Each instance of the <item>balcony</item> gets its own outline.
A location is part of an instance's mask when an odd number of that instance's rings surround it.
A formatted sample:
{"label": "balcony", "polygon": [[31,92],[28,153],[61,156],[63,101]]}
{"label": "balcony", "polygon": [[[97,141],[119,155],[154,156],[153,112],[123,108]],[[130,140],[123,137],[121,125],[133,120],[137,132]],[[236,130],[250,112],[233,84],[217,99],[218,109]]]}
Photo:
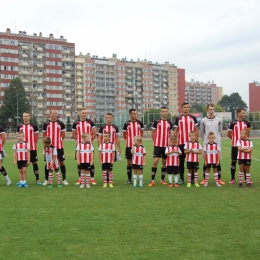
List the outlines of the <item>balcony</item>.
{"label": "balcony", "polygon": [[83,95],[83,92],[79,91],[77,91],[76,94],[79,95]]}
{"label": "balcony", "polygon": [[73,91],[70,89],[65,89],[65,93],[71,93]]}
{"label": "balcony", "polygon": [[65,81],[61,83],[63,84],[61,85],[70,85],[71,82]]}
{"label": "balcony", "polygon": [[83,76],[83,73],[79,72],[77,72],[76,75],[81,76]]}
{"label": "balcony", "polygon": [[43,72],[37,72],[38,75],[43,75]]}
{"label": "balcony", "polygon": [[76,78],[77,83],[78,82],[82,82],[82,79],[80,78]]}
{"label": "balcony", "polygon": [[26,45],[22,45],[22,49],[28,50],[30,48]]}
{"label": "balcony", "polygon": [[70,50],[64,50],[63,48],[62,53],[66,54],[70,54]]}
{"label": "balcony", "polygon": [[29,82],[28,79],[22,79],[22,82],[26,83],[24,82]]}
{"label": "balcony", "polygon": [[72,61],[72,59],[67,57],[62,59],[64,61]]}
{"label": "balcony", "polygon": [[41,55],[37,55],[37,59],[43,59],[43,56]]}
{"label": "balcony", "polygon": [[43,51],[43,49],[44,48],[40,47],[35,48],[39,51]]}
{"label": "balcony", "polygon": [[84,100],[81,98],[77,98],[76,101],[78,102],[82,102]]}

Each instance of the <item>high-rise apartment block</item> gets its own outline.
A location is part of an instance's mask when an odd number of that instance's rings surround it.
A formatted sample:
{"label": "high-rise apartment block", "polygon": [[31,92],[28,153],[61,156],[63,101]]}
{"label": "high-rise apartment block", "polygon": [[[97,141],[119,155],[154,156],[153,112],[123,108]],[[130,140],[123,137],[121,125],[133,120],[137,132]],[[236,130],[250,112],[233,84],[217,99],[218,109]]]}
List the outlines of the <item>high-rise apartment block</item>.
{"label": "high-rise apartment block", "polygon": [[51,107],[55,107],[58,111],[59,116],[65,121],[67,117],[74,117],[76,108],[75,79],[75,43],[69,43],[61,35],[58,40],[51,34],[47,37],[43,37],[42,33],[36,34],[35,32],[32,36],[27,35],[25,31],[21,31],[17,34],[11,33],[11,29],[7,29],[5,33],[0,32],[0,43],[1,93],[1,97],[4,97],[4,92],[13,78],[20,77],[24,85],[25,91],[29,101],[32,105],[33,113],[37,115],[39,121],[43,121],[47,118]]}
{"label": "high-rise apartment block", "polygon": [[255,82],[249,83],[249,111],[254,112],[259,112],[260,110],[260,104],[259,100],[260,92],[260,83],[257,81],[253,81]]}

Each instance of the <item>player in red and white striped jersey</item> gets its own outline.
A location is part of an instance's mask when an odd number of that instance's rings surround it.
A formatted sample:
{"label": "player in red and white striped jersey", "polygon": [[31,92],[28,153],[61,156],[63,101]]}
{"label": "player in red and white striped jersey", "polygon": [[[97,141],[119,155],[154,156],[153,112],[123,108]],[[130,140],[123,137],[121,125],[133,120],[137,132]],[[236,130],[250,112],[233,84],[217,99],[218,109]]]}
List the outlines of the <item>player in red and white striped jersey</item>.
{"label": "player in red and white striped jersey", "polygon": [[100,160],[100,164],[102,165],[103,185],[104,188],[107,187],[107,172],[109,176],[109,187],[113,187],[113,171],[112,173],[113,166],[115,159],[115,144],[111,143],[110,140],[110,135],[112,135],[108,132],[107,131],[104,135],[104,142],[102,142],[99,146]]}
{"label": "player in red and white striped jersey", "polygon": [[[238,108],[236,111],[237,119],[233,122],[230,125],[228,129],[228,137],[232,140],[231,157],[231,181],[228,183],[232,184],[235,183],[235,176],[237,159],[238,149],[236,145],[238,139],[239,141],[240,137],[241,130],[246,129],[250,130],[251,129],[251,125],[248,121],[244,120],[246,113],[244,108]],[[246,175],[245,178],[246,180]]]}
{"label": "player in red and white striped jersey", "polygon": [[241,132],[240,137],[242,139],[237,140],[238,156],[237,156],[239,167],[239,186],[237,187],[242,188],[243,186],[243,172],[245,168],[246,174],[246,179],[247,185],[248,187],[252,187],[252,183],[250,177],[250,171],[251,161],[252,157],[253,145],[252,141],[248,139],[249,137],[249,130],[245,129],[244,128]]}
{"label": "player in red and white striped jersey", "polygon": [[179,165],[179,157],[182,153],[180,149],[177,144],[177,138],[176,136],[172,136],[170,141],[170,145],[166,147],[165,151],[165,155],[167,156],[166,160],[166,164],[168,177],[169,183],[169,187],[172,187],[172,173],[174,176],[175,187],[179,187],[178,183]]}
{"label": "player in red and white striped jersey", "polygon": [[151,135],[153,142],[154,147],[153,156],[153,163],[151,171],[151,181],[149,185],[148,186],[150,187],[155,185],[155,177],[157,170],[157,166],[160,158],[162,158],[161,179],[160,183],[164,185],[168,185],[167,184],[164,180],[166,172],[166,161],[165,148],[169,145],[170,135],[172,128],[172,124],[168,119],[167,121],[168,109],[165,107],[161,107],[160,114],[160,119],[155,120],[152,125]]}
{"label": "player in red and white striped jersey", "polygon": [[[89,119],[87,119],[87,112],[86,108],[80,108],[78,112],[79,116],[79,120],[77,120],[73,123],[72,130],[72,135],[73,137],[76,141],[76,145],[82,142],[82,134],[87,132],[90,136],[90,142],[92,143],[95,139],[97,135],[97,133],[95,125],[93,121]],[[94,164],[92,164],[90,173],[91,175],[91,183],[96,186],[96,183],[94,177],[94,173],[95,169]],[[78,170],[79,178],[75,185],[80,185],[81,183],[81,174],[80,165],[78,165]]]}
{"label": "player in red and white striped jersey", "polygon": [[91,165],[93,165],[93,153],[94,149],[92,144],[90,141],[90,135],[87,133],[83,133],[82,136],[82,142],[77,145],[76,152],[77,161],[81,171],[81,183],[80,188],[84,188],[84,176],[86,173],[86,188],[90,188],[90,175]]}
{"label": "player in red and white striped jersey", "polygon": [[18,142],[13,145],[14,155],[14,165],[18,165],[17,166],[19,170],[20,182],[16,184],[20,189],[20,187],[24,187],[28,188],[29,187],[26,181],[27,169],[27,167],[30,163],[30,147],[29,143],[25,142],[24,141],[24,136],[23,132],[19,132],[17,135]]}
{"label": "player in red and white striped jersey", "polygon": [[[50,111],[50,117],[48,121],[44,123],[42,131],[43,133],[43,137],[50,137],[52,146],[54,146],[57,150],[57,158],[58,158],[62,174],[63,179],[63,183],[64,185],[68,185],[69,184],[66,179],[66,169],[64,161],[65,160],[64,153],[63,144],[63,140],[65,136],[66,131],[64,123],[62,121],[58,120],[58,116],[56,108],[51,108]],[[45,180],[43,184],[43,185],[47,185],[48,183],[48,172],[45,167]]]}
{"label": "player in red and white striped jersey", "polygon": [[36,180],[36,184],[40,186],[41,182],[39,176],[39,170],[37,162],[38,161],[37,150],[37,145],[39,133],[38,126],[30,122],[31,117],[29,112],[24,112],[23,115],[23,124],[20,124],[17,128],[16,132],[23,132],[24,134],[24,141],[30,144],[30,160],[33,166],[33,168]]}
{"label": "player in red and white striped jersey", "polygon": [[139,187],[143,188],[143,168],[146,164],[146,152],[145,148],[142,144],[142,137],[140,136],[135,136],[134,138],[134,142],[131,150],[132,158],[133,179],[134,181],[133,187],[136,188],[137,184],[137,173],[139,176]]}
{"label": "player in red and white striped jersey", "polygon": [[215,133],[213,132],[209,132],[208,135],[208,144],[207,142],[204,146],[204,164],[206,169],[205,174],[205,180],[204,185],[205,187],[208,186],[208,182],[210,173],[211,166],[213,169],[214,177],[216,182],[216,186],[221,187],[221,185],[219,181],[218,170],[218,166],[220,163],[220,148],[219,144],[215,143],[215,138],[216,140]]}
{"label": "player in red and white striped jersey", "polygon": [[193,171],[194,173],[194,183],[195,187],[200,187],[200,185],[198,183],[198,179],[199,159],[199,154],[203,153],[202,152],[202,148],[199,142],[196,141],[196,133],[195,131],[191,131],[189,135],[190,141],[185,144],[184,149],[185,154],[187,155],[186,159],[187,163],[188,175],[188,180],[187,187],[191,187],[191,175]]}
{"label": "player in red and white striped jersey", "polygon": [[58,186],[58,188],[61,188],[62,186],[60,183],[60,182],[59,163],[57,157],[57,150],[51,143],[51,139],[50,137],[47,137],[43,138],[43,153],[46,160],[46,167],[49,172],[49,184],[48,188],[52,188],[53,180],[53,170],[55,170]]}
{"label": "player in red and white striped jersey", "polygon": [[135,136],[139,136],[143,137],[143,133],[144,127],[143,122],[137,119],[137,113],[136,109],[130,109],[129,112],[130,120],[124,123],[123,130],[123,136],[126,141],[126,144],[125,157],[127,160],[127,172],[128,180],[125,184],[132,184],[132,157],[131,150],[133,145],[133,141]]}
{"label": "player in red and white striped jersey", "polygon": [[11,181],[8,175],[4,166],[2,165],[3,161],[3,157],[5,157],[5,153],[3,147],[4,149],[4,145],[6,141],[6,137],[4,129],[1,125],[0,127],[0,172],[2,173],[6,180],[6,184],[9,185],[11,184]]}

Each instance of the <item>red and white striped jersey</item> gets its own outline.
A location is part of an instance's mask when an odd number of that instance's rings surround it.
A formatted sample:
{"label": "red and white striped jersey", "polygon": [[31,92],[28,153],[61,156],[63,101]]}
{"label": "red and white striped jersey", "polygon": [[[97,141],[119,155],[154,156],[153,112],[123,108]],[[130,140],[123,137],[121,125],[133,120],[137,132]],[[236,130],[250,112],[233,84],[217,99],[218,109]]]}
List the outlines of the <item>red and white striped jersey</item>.
{"label": "red and white striped jersey", "polygon": [[139,147],[135,146],[131,149],[134,149],[134,153],[132,155],[132,164],[139,165],[143,165],[143,161],[145,154],[146,156],[146,151],[144,146],[140,145]]}
{"label": "red and white striped jersey", "polygon": [[56,157],[56,159],[53,165],[53,168],[50,167],[51,164],[54,156],[57,156],[57,151],[57,149],[53,146],[52,145],[49,147],[44,147],[43,150],[44,157],[45,155],[47,169],[51,170],[56,169],[60,168],[59,167],[59,165],[58,158]]}
{"label": "red and white striped jersey", "polygon": [[155,130],[154,135],[153,145],[156,146],[161,147],[165,147],[169,145],[170,135],[170,133],[172,129],[172,124],[169,120],[165,120],[159,119],[154,121],[151,128],[153,129],[151,130]]}
{"label": "red and white striped jersey", "polygon": [[98,134],[101,135],[102,135],[102,142],[104,142],[104,134],[108,132],[110,133],[110,142],[114,144],[115,144],[116,135],[119,135],[119,131],[117,126],[113,124],[112,125],[108,125],[104,124],[106,125],[102,125],[99,130]]}
{"label": "red and white striped jersey", "polygon": [[204,151],[206,154],[206,162],[209,164],[216,164],[218,162],[219,156],[220,146],[216,143],[215,142],[211,144],[209,143],[208,142],[205,146],[204,144]]}
{"label": "red and white striped jersey", "polygon": [[110,142],[108,143],[101,143],[98,150],[100,151],[100,156],[102,163],[111,163],[113,158],[113,154],[115,151],[115,144],[114,144]]}
{"label": "red and white striped jersey", "polygon": [[[239,147],[248,148],[252,148],[253,146],[253,144],[251,140],[247,139],[245,140],[239,139],[236,146]],[[252,153],[246,153],[238,150],[237,160],[238,159],[252,159]]]}
{"label": "red and white striped jersey", "polygon": [[175,120],[174,127],[178,127],[179,132],[178,135],[178,143],[180,144],[184,144],[189,141],[189,134],[191,131],[195,131],[195,126],[197,126],[198,125],[196,117],[192,115],[188,114],[187,116],[181,115],[178,116]]}
{"label": "red and white striped jersey", "polygon": [[[197,151],[202,150],[202,148],[199,142],[192,142],[190,141],[185,144],[184,149],[190,150],[191,149],[192,149],[196,151],[197,149]],[[190,154],[186,154],[186,161],[189,162],[199,162],[199,154],[195,153],[188,153]]]}
{"label": "red and white striped jersey", "polygon": [[43,126],[43,130],[41,130],[47,134],[45,135],[51,138],[51,143],[56,149],[60,149],[63,148],[62,135],[60,134],[64,131],[66,131],[65,126],[63,122],[59,120],[58,120],[54,122],[50,121],[45,122]]}
{"label": "red and white striped jersey", "polygon": [[167,146],[165,152],[166,153],[174,151],[178,153],[176,153],[168,154],[166,158],[166,166],[179,166],[179,153],[181,153],[181,151],[179,147],[177,146]]}
{"label": "red and white striped jersey", "polygon": [[1,153],[3,149],[2,140],[2,135],[5,135],[5,132],[3,127],[1,125],[0,127],[0,151]]}
{"label": "red and white striped jersey", "polygon": [[23,132],[24,134],[24,141],[30,144],[30,150],[36,150],[36,139],[35,134],[37,134],[39,133],[38,128],[38,126],[34,124],[30,123],[31,124],[22,124],[18,126],[16,132]]}
{"label": "red and white striped jersey", "polygon": [[90,142],[88,143],[82,143],[84,142],[77,144],[76,151],[80,152],[79,153],[79,157],[80,163],[89,163],[93,160],[92,155],[92,151],[93,153],[94,149],[91,143]]}
{"label": "red and white striped jersey", "polygon": [[228,129],[228,131],[232,131],[232,146],[235,147],[236,147],[237,141],[238,139],[239,141],[240,137],[241,130],[246,129],[251,127],[251,124],[249,122],[245,120],[241,121],[235,120],[235,121],[231,123]]}
{"label": "red and white striped jersey", "polygon": [[25,161],[23,160],[27,161],[28,159],[28,150],[30,150],[30,146],[29,143],[25,142],[19,143],[21,142],[18,142],[13,145],[13,150],[15,150],[17,158],[17,161]]}
{"label": "red and white striped jersey", "polygon": [[145,129],[144,128],[143,122],[139,121],[141,120],[137,120],[134,122],[133,122],[129,120],[124,124],[123,128],[123,132],[126,132],[126,147],[132,147],[133,145],[133,141],[135,136],[141,136],[141,130]]}
{"label": "red and white striped jersey", "polygon": [[90,136],[90,142],[92,142],[92,129],[95,128],[95,125],[93,121],[89,119],[84,120],[86,121],[82,121],[78,120],[74,122],[72,127],[72,131],[76,131],[77,137],[76,144],[82,143],[83,142],[82,138],[82,134],[84,133],[88,133]]}

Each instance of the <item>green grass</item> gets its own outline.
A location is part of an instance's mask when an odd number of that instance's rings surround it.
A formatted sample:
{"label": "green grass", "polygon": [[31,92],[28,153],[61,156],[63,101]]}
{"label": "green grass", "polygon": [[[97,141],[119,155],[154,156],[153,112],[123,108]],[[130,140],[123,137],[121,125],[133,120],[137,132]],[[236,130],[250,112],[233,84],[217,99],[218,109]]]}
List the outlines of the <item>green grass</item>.
{"label": "green grass", "polygon": [[[75,142],[71,141],[65,141],[65,150],[67,173],[67,179],[70,185],[59,189],[56,186],[51,190],[43,186],[37,187],[35,181],[31,165],[28,169],[28,177],[29,189],[17,188],[14,184],[19,180],[18,171],[12,164],[12,149],[13,141],[6,143],[5,149],[7,156],[3,163],[12,181],[12,186],[6,186],[4,178],[0,175],[0,242],[0,259],[230,259],[259,259],[259,246],[260,234],[259,221],[260,209],[258,205],[260,198],[260,189],[258,173],[260,154],[260,143],[259,139],[254,139],[254,148],[253,157],[257,159],[252,162],[252,179],[255,187],[251,189],[246,187],[238,189],[237,184],[231,185],[227,184],[218,189],[214,184],[213,176],[211,172],[209,187],[189,188],[182,186],[177,189],[159,185],[160,170],[158,170],[155,187],[148,188],[152,158],[152,142],[145,139],[144,144],[147,151],[147,166],[144,171],[145,188],[141,189],[125,185],[126,177],[126,162],[124,158],[114,166],[114,188],[102,188],[101,166],[96,162],[95,177],[98,185],[83,190],[74,185],[77,179],[76,164],[74,157]],[[230,140],[224,139],[222,143],[223,147],[222,171],[223,181],[228,182],[230,178]],[[42,147],[39,142],[39,160],[41,180],[43,180],[43,162]],[[99,155],[96,149],[96,161]],[[125,144],[122,140],[122,151]],[[202,174],[200,169],[200,180]]]}

